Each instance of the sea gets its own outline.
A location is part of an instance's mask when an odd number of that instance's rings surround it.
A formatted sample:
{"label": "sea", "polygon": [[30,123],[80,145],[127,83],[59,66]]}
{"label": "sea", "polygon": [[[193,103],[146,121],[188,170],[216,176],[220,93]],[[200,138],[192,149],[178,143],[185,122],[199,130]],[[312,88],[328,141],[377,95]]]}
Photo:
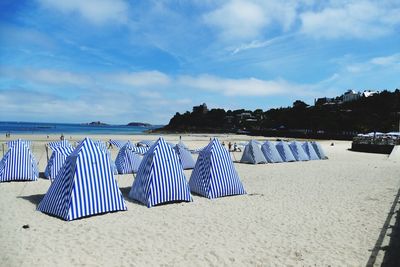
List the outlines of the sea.
{"label": "sea", "polygon": [[0,133],[4,134],[8,133],[13,134],[61,134],[108,134],[112,135],[124,134],[128,134],[132,135],[145,133],[146,131],[163,127],[163,125],[139,126],[113,125],[92,125],[68,123],[54,123],[20,122],[16,122],[12,121],[10,122],[0,122]]}

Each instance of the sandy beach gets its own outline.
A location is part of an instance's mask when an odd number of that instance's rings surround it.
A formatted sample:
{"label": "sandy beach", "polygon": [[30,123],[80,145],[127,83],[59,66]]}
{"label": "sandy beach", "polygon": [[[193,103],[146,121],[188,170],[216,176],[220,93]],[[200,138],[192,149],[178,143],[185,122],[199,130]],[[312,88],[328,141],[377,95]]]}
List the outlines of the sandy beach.
{"label": "sandy beach", "polygon": [[[348,150],[352,144],[347,141],[319,141],[330,159],[315,161],[253,165],[234,163],[247,193],[243,196],[228,197],[212,200],[193,195],[193,202],[172,204],[149,208],[129,200],[128,194],[133,181],[133,175],[119,175],[115,176],[127,204],[128,211],[105,214],[68,222],[37,211],[36,207],[47,191],[51,182],[42,178],[35,182],[13,182],[0,184],[0,266],[7,266],[189,266],[288,266],[365,266],[378,238],[394,199],[400,187],[399,162],[388,161],[387,155],[352,152]],[[33,141],[33,151],[39,163],[39,171],[43,172],[47,162],[44,144],[60,136],[31,135],[15,136],[11,139],[19,137]],[[191,149],[203,147],[208,143],[210,135],[182,135],[183,142]],[[156,135],[114,136],[105,135],[99,136],[94,135],[90,138],[105,140],[114,139],[139,141],[145,139],[157,139]],[[245,141],[255,137],[241,135],[217,135],[224,143]],[[177,143],[180,135],[162,135],[166,140]],[[385,252],[379,252],[375,265],[379,267]],[[66,139],[79,140],[84,136],[66,135]],[[114,148],[111,154],[114,160],[119,150]],[[186,179],[190,178],[191,170],[185,170]],[[240,159],[241,153],[236,151],[233,158]],[[21,227],[28,224],[28,230]],[[255,139],[266,140],[262,136]],[[388,244],[388,236],[383,243]],[[0,142],[7,140],[2,137]]]}

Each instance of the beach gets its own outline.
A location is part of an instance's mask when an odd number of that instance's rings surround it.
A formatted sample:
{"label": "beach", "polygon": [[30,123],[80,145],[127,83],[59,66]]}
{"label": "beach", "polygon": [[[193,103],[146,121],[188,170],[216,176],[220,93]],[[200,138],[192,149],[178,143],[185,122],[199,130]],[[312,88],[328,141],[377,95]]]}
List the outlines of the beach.
{"label": "beach", "polygon": [[[37,211],[36,207],[47,191],[51,181],[41,178],[34,182],[20,182],[0,183],[0,262],[2,266],[172,266],[297,266],[366,266],[400,185],[399,163],[388,160],[387,155],[363,153],[350,151],[351,141],[319,141],[329,159],[312,161],[254,165],[235,163],[235,167],[247,192],[247,195],[227,197],[211,200],[195,195],[192,202],[171,204],[148,208],[130,200],[128,194],[134,178],[132,174],[115,176],[126,202],[128,211],[109,213],[68,222]],[[21,138],[33,141],[33,151],[39,163],[39,171],[43,172],[46,166],[47,158],[44,145],[51,140],[58,140],[60,136],[32,135],[13,135],[11,139]],[[181,140],[191,149],[205,147],[212,135],[184,134]],[[93,139],[106,141],[110,139],[139,141],[146,139],[156,140],[157,135],[91,135]],[[263,140],[267,138],[225,134],[216,136],[223,142],[243,142],[252,139]],[[180,135],[162,135],[169,142],[178,143]],[[77,141],[83,139],[83,135],[65,135],[66,139]],[[380,251],[374,264],[379,267],[385,254]],[[234,152],[233,159],[240,160],[241,152]],[[114,147],[111,152],[113,160],[119,151]],[[186,180],[190,178],[191,170],[185,170]],[[389,243],[389,237],[385,237],[383,245]],[[0,142],[8,141],[2,135]]]}

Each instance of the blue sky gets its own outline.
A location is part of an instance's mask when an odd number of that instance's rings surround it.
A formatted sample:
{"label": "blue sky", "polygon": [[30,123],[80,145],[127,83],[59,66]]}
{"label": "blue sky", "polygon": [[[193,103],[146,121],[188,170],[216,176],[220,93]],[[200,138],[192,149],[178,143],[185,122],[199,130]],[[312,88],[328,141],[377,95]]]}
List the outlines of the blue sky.
{"label": "blue sky", "polygon": [[290,106],[297,98],[311,104],[316,97],[341,95],[345,90],[387,89],[392,90],[400,87],[400,2],[396,0],[369,1],[263,0],[234,0],[230,1],[188,0],[141,1],[107,0],[42,0],[26,1],[1,0],[0,8],[0,121],[75,122],[102,121],[121,125],[131,121],[140,121],[165,125],[176,112],[183,112],[204,102],[211,108],[240,109],[269,109],[275,107]]}

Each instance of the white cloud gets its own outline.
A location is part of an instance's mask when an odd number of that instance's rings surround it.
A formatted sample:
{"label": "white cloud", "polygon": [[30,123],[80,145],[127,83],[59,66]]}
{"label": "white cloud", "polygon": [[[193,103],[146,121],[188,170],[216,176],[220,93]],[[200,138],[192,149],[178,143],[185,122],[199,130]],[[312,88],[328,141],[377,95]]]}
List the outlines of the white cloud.
{"label": "white cloud", "polygon": [[400,65],[400,53],[399,53],[391,55],[380,57],[376,57],[370,60],[371,63],[377,65],[383,66]]}
{"label": "white cloud", "polygon": [[331,4],[327,6],[320,11],[314,11],[302,13],[300,17],[302,23],[300,31],[304,34],[319,38],[355,38],[370,39],[386,35],[394,32],[396,26],[400,25],[400,8],[389,5],[385,5],[385,1],[380,2],[364,1],[358,1],[356,2],[339,2],[339,4]]}
{"label": "white cloud", "polygon": [[163,86],[170,84],[171,80],[169,76],[161,72],[157,71],[144,71],[142,72],[122,73],[112,74],[106,77],[111,78],[114,82],[127,85],[136,87],[145,86],[150,86],[154,85]]}
{"label": "white cloud", "polygon": [[59,11],[68,15],[72,14],[77,13],[86,19],[90,22],[94,24],[100,25],[108,22],[119,23],[126,23],[128,20],[128,10],[129,6],[125,1],[121,0],[69,0],[65,1],[55,0],[38,0],[40,4],[44,7],[54,9]]}
{"label": "white cloud", "polygon": [[222,37],[229,40],[234,39],[244,39],[257,37],[262,29],[268,22],[268,20],[265,16],[260,6],[249,1],[243,1],[235,0],[229,2],[221,7],[203,16],[205,21],[209,25],[215,26],[221,30]]}
{"label": "white cloud", "polygon": [[262,80],[254,78],[240,79],[230,79],[209,75],[201,75],[196,77],[188,76],[181,76],[177,82],[182,85],[193,88],[210,91],[217,92],[227,96],[264,96],[269,95],[293,93],[296,91],[303,90],[304,86],[292,84],[282,79],[274,80]]}

